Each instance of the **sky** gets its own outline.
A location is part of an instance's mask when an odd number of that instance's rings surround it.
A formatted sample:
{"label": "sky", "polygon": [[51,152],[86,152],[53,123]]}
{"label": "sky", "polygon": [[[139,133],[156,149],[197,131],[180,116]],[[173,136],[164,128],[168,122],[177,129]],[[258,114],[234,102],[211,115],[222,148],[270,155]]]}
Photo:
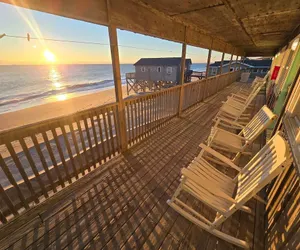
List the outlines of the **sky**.
{"label": "sky", "polygon": [[[37,37],[41,40],[30,40],[4,37],[0,41],[0,65],[21,64],[25,65],[54,63],[61,64],[111,64],[111,58],[109,46],[109,40],[107,27],[49,14],[17,7],[8,4],[0,3],[0,35],[4,33],[13,36],[26,36],[28,32],[32,38]],[[134,63],[142,57],[181,57],[181,44],[169,41],[122,30],[118,30],[118,38],[120,58],[120,63]],[[187,58],[191,58],[194,63],[205,63],[207,59],[208,50],[191,46],[187,46]],[[43,38],[95,42],[104,44],[105,45],[85,44],[80,44],[61,42],[52,42],[43,40]],[[221,60],[221,53],[213,51],[211,61]],[[136,48],[129,48],[125,46],[130,46]]]}

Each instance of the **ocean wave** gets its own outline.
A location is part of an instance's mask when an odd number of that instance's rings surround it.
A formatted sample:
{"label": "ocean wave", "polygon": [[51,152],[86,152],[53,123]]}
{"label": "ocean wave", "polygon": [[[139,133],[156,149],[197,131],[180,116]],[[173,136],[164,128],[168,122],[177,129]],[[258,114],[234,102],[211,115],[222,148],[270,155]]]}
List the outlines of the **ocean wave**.
{"label": "ocean wave", "polygon": [[[52,89],[47,91],[41,92],[37,92],[25,93],[15,95],[7,96],[0,98],[0,106],[4,106],[9,105],[16,104],[32,100],[41,99],[60,94],[72,93],[88,91],[91,91],[110,87],[114,85],[114,81],[112,80],[104,80],[102,81],[87,83],[74,84],[64,85],[57,89]],[[122,83],[124,84],[125,80],[126,79],[122,79]]]}

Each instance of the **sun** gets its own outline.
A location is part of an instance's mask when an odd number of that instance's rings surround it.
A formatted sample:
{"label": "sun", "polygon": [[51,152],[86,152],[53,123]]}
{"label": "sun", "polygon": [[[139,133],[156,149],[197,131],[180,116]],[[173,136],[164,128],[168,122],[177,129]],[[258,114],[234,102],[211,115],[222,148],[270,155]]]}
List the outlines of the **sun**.
{"label": "sun", "polygon": [[51,62],[52,63],[56,62],[56,58],[54,54],[52,52],[47,49],[44,51],[44,56],[47,62]]}

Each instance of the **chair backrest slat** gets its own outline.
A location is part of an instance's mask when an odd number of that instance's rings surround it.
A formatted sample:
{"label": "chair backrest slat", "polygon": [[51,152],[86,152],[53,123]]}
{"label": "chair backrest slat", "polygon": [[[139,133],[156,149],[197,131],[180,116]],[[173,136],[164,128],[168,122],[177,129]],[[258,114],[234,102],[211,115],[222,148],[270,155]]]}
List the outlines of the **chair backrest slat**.
{"label": "chair backrest slat", "polygon": [[248,107],[249,105],[254,99],[257,95],[260,90],[265,83],[265,81],[260,81],[253,89],[247,98],[243,106],[243,108],[237,109],[228,103],[225,102],[220,109],[220,110],[217,115],[217,117],[229,116],[233,116],[235,119],[235,120],[239,118],[245,111]]}
{"label": "chair backrest slat", "polygon": [[276,117],[276,115],[272,113],[272,112],[266,105],[261,108],[251,120],[243,129],[241,133],[245,138],[247,141],[251,141],[251,142],[256,139],[256,137],[270,125]]}
{"label": "chair backrest slat", "polygon": [[250,104],[260,91],[263,86],[265,85],[265,81],[259,81],[255,86],[249,95],[245,103],[246,107],[247,106]]}
{"label": "chair backrest slat", "polygon": [[289,162],[290,157],[290,153],[289,148],[286,141],[281,136],[280,132],[278,132],[249,162],[242,170],[238,177],[238,189],[235,198],[237,202],[241,202],[246,201],[250,198],[261,189],[274,178],[278,175]]}

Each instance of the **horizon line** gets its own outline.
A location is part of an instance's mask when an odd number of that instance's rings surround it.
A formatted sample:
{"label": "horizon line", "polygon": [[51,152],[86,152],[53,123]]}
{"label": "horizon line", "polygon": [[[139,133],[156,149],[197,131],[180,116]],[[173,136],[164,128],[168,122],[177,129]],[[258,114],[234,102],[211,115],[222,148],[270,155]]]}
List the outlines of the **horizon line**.
{"label": "horizon line", "polygon": [[[0,62],[0,66],[46,66],[63,65],[112,65],[112,63],[63,63],[47,64],[13,64],[15,63],[9,64],[1,64]],[[196,62],[192,64],[208,64],[205,62]],[[120,63],[120,65],[128,64],[129,65],[134,65],[134,63]]]}

